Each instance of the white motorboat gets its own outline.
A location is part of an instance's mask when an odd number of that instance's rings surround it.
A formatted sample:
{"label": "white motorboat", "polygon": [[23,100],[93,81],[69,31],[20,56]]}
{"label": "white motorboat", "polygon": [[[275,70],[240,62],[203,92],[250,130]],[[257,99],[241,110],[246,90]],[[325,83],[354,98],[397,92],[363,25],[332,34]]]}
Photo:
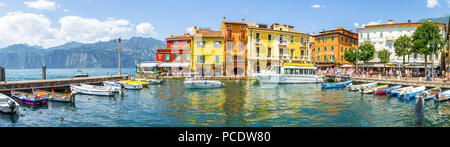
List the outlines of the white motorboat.
{"label": "white motorboat", "polygon": [[143,89],[143,88],[142,84],[130,83],[121,83],[124,88],[128,90],[138,90]]}
{"label": "white motorboat", "polygon": [[79,71],[78,69],[77,74],[73,75],[73,77],[88,77],[88,74],[87,73],[83,73],[80,69]]}
{"label": "white motorboat", "polygon": [[296,64],[290,63],[292,64],[277,65],[271,66],[268,71],[263,71],[259,73],[252,75],[257,78],[260,83],[265,84],[290,84],[313,83],[323,83],[324,81],[324,76],[315,75],[315,71],[317,68],[312,64]]}
{"label": "white motorboat", "polygon": [[377,86],[378,83],[370,83],[366,84],[354,85],[349,86],[348,89],[352,91],[356,91],[358,90],[372,87]]}
{"label": "white motorboat", "polygon": [[406,87],[398,89],[397,90],[391,91],[391,95],[395,95],[400,98],[408,91],[409,91],[415,87],[412,86],[408,86],[410,87]]}
{"label": "white motorboat", "polygon": [[151,84],[152,85],[162,84],[164,81],[164,79],[134,79],[137,81],[146,82]]}
{"label": "white motorboat", "polygon": [[111,81],[103,81],[103,85],[107,88],[111,90],[113,92],[120,92],[122,89],[122,87],[120,83],[119,82]]}
{"label": "white motorboat", "polygon": [[89,88],[100,89],[108,90],[114,93],[116,93],[120,92],[121,88],[120,90],[120,86],[119,88],[115,87],[102,86],[94,85],[85,84],[81,83],[80,86]]}
{"label": "white motorboat", "polygon": [[99,88],[83,86],[79,86],[71,84],[70,86],[72,93],[77,93],[91,95],[107,96],[111,96],[114,95],[112,91],[108,89],[103,88]]}
{"label": "white motorboat", "polygon": [[225,84],[221,82],[216,80],[205,80],[202,78],[188,78],[182,83],[188,88],[200,89],[205,88],[222,88],[224,85]]}
{"label": "white motorboat", "polygon": [[4,113],[16,113],[19,109],[20,104],[16,102],[16,101],[9,97],[1,93],[0,94],[0,111]]}
{"label": "white motorboat", "polygon": [[418,86],[420,87],[415,87],[404,92],[406,93],[401,97],[407,99],[411,98],[415,98],[416,95],[419,94],[423,93],[425,91],[426,87],[424,86]]}

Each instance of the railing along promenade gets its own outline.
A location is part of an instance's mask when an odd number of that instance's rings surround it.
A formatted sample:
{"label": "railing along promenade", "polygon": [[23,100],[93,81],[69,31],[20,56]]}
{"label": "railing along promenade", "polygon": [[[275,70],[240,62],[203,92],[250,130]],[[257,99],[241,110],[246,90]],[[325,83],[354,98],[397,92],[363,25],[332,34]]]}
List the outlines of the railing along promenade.
{"label": "railing along promenade", "polygon": [[53,88],[57,88],[59,89],[64,88],[69,88],[70,84],[86,83],[89,84],[98,84],[102,82],[102,81],[115,80],[119,80],[128,79],[129,75],[113,75],[112,76],[108,76],[88,77],[78,78],[56,79],[40,80],[22,81],[0,81],[0,92],[8,92],[12,90],[12,89],[17,90],[30,90],[33,88],[44,89]]}
{"label": "railing along promenade", "polygon": [[356,82],[365,83],[369,83],[376,82],[380,84],[398,85],[417,86],[435,87],[446,88],[450,88],[450,81],[445,80],[441,78],[437,78],[433,81],[426,81],[426,77],[396,77],[390,78],[390,77],[374,75],[372,77],[365,75],[367,76],[336,76],[326,75],[326,79],[328,80],[332,80],[339,79],[335,81],[341,81],[349,79],[353,79],[355,83]]}

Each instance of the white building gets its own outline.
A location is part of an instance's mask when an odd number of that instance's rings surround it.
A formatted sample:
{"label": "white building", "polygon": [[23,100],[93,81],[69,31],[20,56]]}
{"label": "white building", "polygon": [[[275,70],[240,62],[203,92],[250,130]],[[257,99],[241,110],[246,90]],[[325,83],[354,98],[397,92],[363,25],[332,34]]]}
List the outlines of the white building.
{"label": "white building", "polygon": [[[394,44],[395,40],[401,36],[405,35],[411,37],[417,28],[424,23],[410,23],[412,22],[404,23],[393,23],[393,20],[389,20],[387,24],[372,25],[368,26],[364,26],[364,28],[358,29],[359,39],[359,46],[365,42],[370,42],[374,45],[375,49],[375,58],[368,62],[373,63],[379,63],[380,59],[377,56],[377,52],[386,49],[391,52],[390,63],[403,63],[403,57],[396,56],[395,51]],[[421,55],[413,55],[415,54],[409,56],[409,63],[421,63],[421,64],[425,63],[425,58]],[[446,28],[446,24],[442,23],[433,23],[438,25],[444,38],[447,34]],[[441,52],[435,56],[434,63],[435,66],[438,66],[441,61]],[[431,64],[432,60],[431,55],[427,62]],[[405,57],[405,62],[408,63],[408,56]]]}

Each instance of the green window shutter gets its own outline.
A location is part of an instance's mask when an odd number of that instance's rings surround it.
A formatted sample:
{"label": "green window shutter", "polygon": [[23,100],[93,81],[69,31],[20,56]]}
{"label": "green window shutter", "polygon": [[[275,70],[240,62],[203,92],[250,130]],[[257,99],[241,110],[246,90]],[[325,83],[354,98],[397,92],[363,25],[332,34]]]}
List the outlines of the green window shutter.
{"label": "green window shutter", "polygon": [[334,46],[332,46],[332,51],[334,51]]}
{"label": "green window shutter", "polygon": [[217,54],[216,59],[216,64],[219,64],[220,60],[220,58]]}
{"label": "green window shutter", "polygon": [[320,52],[320,47],[318,47],[318,52]]}
{"label": "green window shutter", "polygon": [[343,47],[341,47],[341,52],[343,52]]}
{"label": "green window shutter", "polygon": [[327,47],[325,45],[324,50],[325,51],[327,51]]}

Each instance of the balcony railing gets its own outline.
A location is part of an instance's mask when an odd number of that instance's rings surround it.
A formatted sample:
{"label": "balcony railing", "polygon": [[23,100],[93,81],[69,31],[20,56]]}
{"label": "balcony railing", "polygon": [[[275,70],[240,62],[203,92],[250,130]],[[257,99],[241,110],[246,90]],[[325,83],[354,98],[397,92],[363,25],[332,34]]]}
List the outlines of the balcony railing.
{"label": "balcony railing", "polygon": [[300,43],[301,48],[302,47],[306,47],[306,43]]}
{"label": "balcony railing", "polygon": [[389,36],[385,38],[387,39],[385,40],[391,40],[391,41],[395,40],[394,36]]}
{"label": "balcony railing", "polygon": [[280,41],[280,45],[284,45],[283,46],[287,45],[287,41]]}
{"label": "balcony railing", "polygon": [[234,36],[232,35],[227,35],[226,38],[226,40],[234,40]]}

